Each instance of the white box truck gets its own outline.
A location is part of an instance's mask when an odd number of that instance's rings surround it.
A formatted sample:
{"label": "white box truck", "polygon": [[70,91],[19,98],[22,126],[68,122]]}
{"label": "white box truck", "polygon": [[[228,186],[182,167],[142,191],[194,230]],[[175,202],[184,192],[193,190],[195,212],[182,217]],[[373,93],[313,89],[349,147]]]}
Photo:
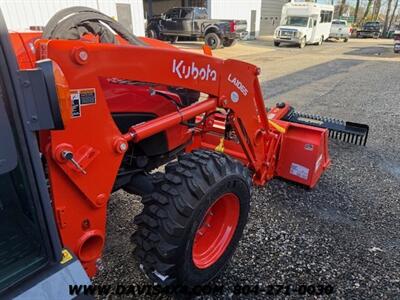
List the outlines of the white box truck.
{"label": "white box truck", "polygon": [[329,38],[331,28],[334,6],[326,4],[321,4],[310,2],[300,2],[291,0],[293,1],[284,5],[282,9],[281,23],[274,33],[274,45],[278,46],[282,43],[297,44],[301,49],[307,44],[316,44],[321,45],[323,41]]}

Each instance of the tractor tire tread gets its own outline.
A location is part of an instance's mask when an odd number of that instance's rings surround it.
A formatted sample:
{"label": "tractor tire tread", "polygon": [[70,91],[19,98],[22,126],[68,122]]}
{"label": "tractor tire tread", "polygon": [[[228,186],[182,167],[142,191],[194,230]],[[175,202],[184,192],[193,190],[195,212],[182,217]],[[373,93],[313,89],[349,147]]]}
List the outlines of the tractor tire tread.
{"label": "tractor tire tread", "polygon": [[143,211],[135,217],[134,222],[138,227],[131,239],[136,246],[134,254],[142,269],[150,279],[162,285],[168,285],[178,281],[177,264],[181,258],[178,250],[182,247],[184,237],[191,219],[192,213],[204,195],[215,183],[231,175],[239,175],[248,187],[251,195],[251,178],[249,170],[239,162],[221,153],[203,150],[197,150],[190,153],[186,153],[179,156],[177,161],[167,164],[164,175],[156,175],[160,177],[154,182],[155,187],[154,192],[143,197],[142,201],[144,205]]}

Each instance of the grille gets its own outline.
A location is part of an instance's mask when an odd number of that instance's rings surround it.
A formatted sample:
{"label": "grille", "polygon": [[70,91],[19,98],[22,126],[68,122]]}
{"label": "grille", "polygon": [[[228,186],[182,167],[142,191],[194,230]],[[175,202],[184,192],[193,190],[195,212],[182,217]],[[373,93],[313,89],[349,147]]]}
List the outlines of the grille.
{"label": "grille", "polygon": [[278,35],[278,36],[285,37],[293,37],[295,33],[294,31],[284,30],[279,30]]}

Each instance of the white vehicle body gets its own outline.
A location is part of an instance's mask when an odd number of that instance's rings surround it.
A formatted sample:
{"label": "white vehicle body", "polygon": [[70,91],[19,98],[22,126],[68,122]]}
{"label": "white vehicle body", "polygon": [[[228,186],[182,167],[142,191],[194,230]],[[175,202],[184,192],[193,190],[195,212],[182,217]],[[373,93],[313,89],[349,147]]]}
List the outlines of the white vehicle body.
{"label": "white vehicle body", "polygon": [[343,39],[346,41],[347,41],[350,35],[350,28],[345,20],[333,20],[329,37],[332,38],[339,39]]}
{"label": "white vehicle body", "polygon": [[334,6],[330,5],[307,2],[298,2],[294,1],[288,3],[283,6],[280,26],[275,30],[274,37],[274,43],[277,47],[281,43],[288,43],[300,45],[301,49],[306,44],[320,44],[325,40],[329,38],[331,27]]}

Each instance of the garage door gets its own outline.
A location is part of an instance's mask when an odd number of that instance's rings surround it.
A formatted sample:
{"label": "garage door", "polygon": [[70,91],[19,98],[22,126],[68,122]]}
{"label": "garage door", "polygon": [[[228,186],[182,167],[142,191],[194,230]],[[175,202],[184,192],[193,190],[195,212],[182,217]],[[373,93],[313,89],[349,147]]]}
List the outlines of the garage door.
{"label": "garage door", "polygon": [[282,7],[288,0],[262,0],[261,16],[260,25],[260,35],[271,35],[274,31],[277,26],[279,26],[280,22]]}
{"label": "garage door", "polygon": [[122,3],[118,3],[116,4],[117,16],[118,20],[129,32],[133,33],[132,16],[131,9],[131,5],[129,4]]}

